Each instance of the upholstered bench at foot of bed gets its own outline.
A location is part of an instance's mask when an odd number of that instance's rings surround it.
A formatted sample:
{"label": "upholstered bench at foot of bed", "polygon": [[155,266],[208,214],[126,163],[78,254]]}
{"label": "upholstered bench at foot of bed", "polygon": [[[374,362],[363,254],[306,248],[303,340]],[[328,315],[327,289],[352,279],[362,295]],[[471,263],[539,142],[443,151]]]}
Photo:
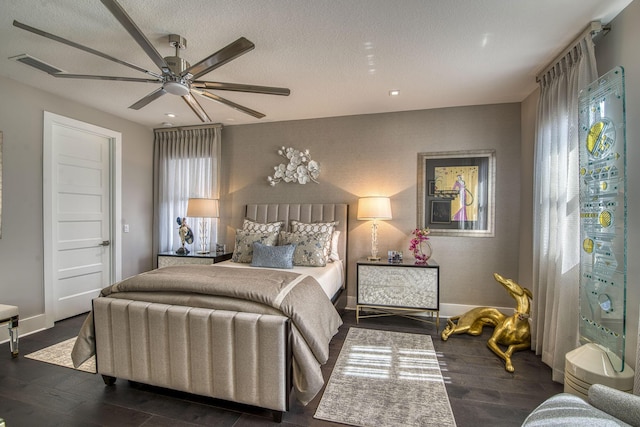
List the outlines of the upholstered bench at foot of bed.
{"label": "upholstered bench at foot of bed", "polygon": [[10,343],[10,349],[12,357],[15,358],[19,355],[18,343],[18,334],[19,312],[18,307],[16,306],[0,304],[0,325],[8,323]]}
{"label": "upholstered bench at foot of bed", "polygon": [[275,419],[280,420],[283,412],[288,410],[291,382],[290,320],[283,316],[197,308],[102,297],[94,300],[93,310],[96,344],[96,361],[98,374],[102,374],[107,384],[117,377],[133,381],[260,407],[273,410]]}

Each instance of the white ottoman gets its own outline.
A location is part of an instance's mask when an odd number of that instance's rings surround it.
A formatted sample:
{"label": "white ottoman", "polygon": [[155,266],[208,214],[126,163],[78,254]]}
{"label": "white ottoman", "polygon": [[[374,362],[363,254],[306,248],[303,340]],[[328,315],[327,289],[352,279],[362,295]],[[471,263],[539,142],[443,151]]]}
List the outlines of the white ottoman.
{"label": "white ottoman", "polygon": [[11,354],[14,358],[18,356],[18,331],[19,311],[17,306],[7,305],[0,304],[0,325],[8,323],[9,332],[10,338],[10,346]]}

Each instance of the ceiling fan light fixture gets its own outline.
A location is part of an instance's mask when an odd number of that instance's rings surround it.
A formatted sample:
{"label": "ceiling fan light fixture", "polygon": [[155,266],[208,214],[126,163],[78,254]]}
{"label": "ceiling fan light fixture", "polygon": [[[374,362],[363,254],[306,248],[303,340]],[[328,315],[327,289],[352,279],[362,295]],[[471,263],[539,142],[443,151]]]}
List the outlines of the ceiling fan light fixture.
{"label": "ceiling fan light fixture", "polygon": [[180,96],[184,96],[190,93],[189,87],[185,83],[173,81],[167,81],[163,86],[164,90],[171,94]]}

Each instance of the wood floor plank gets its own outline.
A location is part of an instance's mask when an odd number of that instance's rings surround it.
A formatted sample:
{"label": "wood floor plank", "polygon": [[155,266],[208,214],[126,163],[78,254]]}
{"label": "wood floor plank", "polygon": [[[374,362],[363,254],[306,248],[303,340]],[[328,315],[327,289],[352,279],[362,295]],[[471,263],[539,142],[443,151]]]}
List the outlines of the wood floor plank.
{"label": "wood floor plank", "polygon": [[[292,399],[290,411],[285,414],[280,425],[271,420],[271,411],[119,380],[114,387],[105,387],[100,376],[26,359],[23,355],[76,336],[86,316],[82,315],[59,322],[52,328],[20,339],[21,358],[11,360],[7,343],[0,345],[0,415],[10,427],[30,426],[185,426],[206,425],[244,427],[249,426],[342,426],[312,418],[321,398],[321,393],[305,407]],[[513,374],[506,371],[503,362],[487,348],[486,343],[490,335],[490,330],[477,337],[462,335],[452,336],[444,343],[434,325],[394,317],[364,319],[356,324],[354,311],[346,311],[343,315],[344,324],[330,344],[329,362],[322,368],[323,376],[328,380],[349,328],[356,327],[426,334],[432,337],[458,427],[507,426],[519,426],[529,412],[545,399],[562,391],[563,385],[551,381],[551,371],[531,350],[514,353],[513,362],[516,370]]]}

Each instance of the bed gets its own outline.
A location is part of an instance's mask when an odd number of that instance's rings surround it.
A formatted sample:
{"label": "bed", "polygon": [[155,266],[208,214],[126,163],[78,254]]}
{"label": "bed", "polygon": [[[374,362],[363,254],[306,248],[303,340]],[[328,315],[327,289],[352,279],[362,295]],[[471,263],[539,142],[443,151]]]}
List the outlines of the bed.
{"label": "bed", "polygon": [[[210,265],[186,265],[166,267],[137,275],[104,289],[93,302],[93,309],[82,327],[72,354],[76,366],[95,353],[97,370],[109,386],[118,378],[273,410],[275,420],[281,421],[283,412],[288,410],[292,393],[305,406],[321,389],[324,383],[320,368],[328,359],[329,342],[342,322],[336,306],[345,287],[348,208],[346,204],[248,204],[242,227],[237,231],[234,260]],[[255,236],[263,232],[271,239],[271,225],[282,222],[278,235],[281,243],[298,242],[286,249],[314,265],[318,250],[309,255],[306,250],[309,241],[322,249],[328,262],[323,266],[296,266],[292,269],[270,264],[272,259],[262,253],[282,252],[285,248],[271,245],[249,245],[243,236]],[[252,260],[258,267],[248,264],[243,248],[257,248]],[[326,226],[330,227],[330,243],[325,238]]]}

